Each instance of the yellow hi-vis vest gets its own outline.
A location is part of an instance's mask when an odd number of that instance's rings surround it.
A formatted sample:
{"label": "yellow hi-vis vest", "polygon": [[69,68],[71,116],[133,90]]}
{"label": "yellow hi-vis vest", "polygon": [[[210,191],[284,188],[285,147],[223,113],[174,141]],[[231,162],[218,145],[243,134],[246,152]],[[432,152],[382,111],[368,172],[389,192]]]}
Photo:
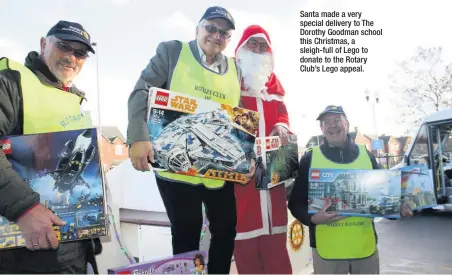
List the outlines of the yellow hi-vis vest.
{"label": "yellow hi-vis vest", "polygon": [[[182,43],[182,47],[179,58],[173,73],[169,90],[200,98],[204,98],[212,100],[216,102],[229,105],[234,107],[239,105],[241,93],[240,84],[237,77],[237,72],[234,60],[228,57],[228,67],[226,73],[222,75],[213,72],[203,67],[194,57],[188,43]],[[225,182],[222,180],[211,179],[182,175],[166,172],[158,172],[158,175],[171,181],[179,181],[195,185],[201,184],[210,189],[215,189],[223,187]]]}
{"label": "yellow hi-vis vest", "polygon": [[81,109],[81,103],[82,99],[80,96],[43,84],[35,74],[25,66],[7,58],[0,58],[0,71],[7,70],[14,70],[20,72],[20,91],[22,95],[23,125],[23,135],[75,130],[93,127],[91,119],[88,114],[82,114]]}
{"label": "yellow hi-vis vest", "polygon": [[[322,258],[329,260],[359,259],[368,257],[374,254],[376,250],[376,241],[373,223],[373,218],[359,217],[348,217],[337,222],[329,224],[315,225],[316,245],[317,251]],[[359,149],[359,156],[354,162],[347,164],[336,163],[329,160],[325,157],[318,146],[312,149],[312,153],[311,168],[349,169],[372,169],[372,164],[364,145],[358,145]]]}

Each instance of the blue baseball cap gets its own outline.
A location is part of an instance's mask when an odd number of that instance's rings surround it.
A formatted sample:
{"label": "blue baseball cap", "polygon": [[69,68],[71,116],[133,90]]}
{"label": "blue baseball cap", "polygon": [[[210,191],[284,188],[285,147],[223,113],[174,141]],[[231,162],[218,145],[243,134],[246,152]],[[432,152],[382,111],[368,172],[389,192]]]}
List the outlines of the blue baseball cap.
{"label": "blue baseball cap", "polygon": [[229,24],[231,29],[235,30],[235,22],[232,16],[225,8],[217,6],[212,6],[214,7],[209,7],[205,12],[200,21],[204,19],[209,20],[209,19],[220,18],[225,19]]}
{"label": "blue baseball cap", "polygon": [[317,120],[321,120],[322,116],[328,113],[341,114],[345,116],[346,118],[346,115],[344,111],[342,106],[330,105],[326,107],[325,110],[322,111],[317,118]]}
{"label": "blue baseball cap", "polygon": [[95,52],[92,46],[89,33],[85,30],[81,24],[74,22],[65,21],[61,20],[56,25],[51,28],[47,34],[47,36],[52,35],[59,39],[67,41],[74,41],[79,42],[86,45],[91,52],[95,54]]}

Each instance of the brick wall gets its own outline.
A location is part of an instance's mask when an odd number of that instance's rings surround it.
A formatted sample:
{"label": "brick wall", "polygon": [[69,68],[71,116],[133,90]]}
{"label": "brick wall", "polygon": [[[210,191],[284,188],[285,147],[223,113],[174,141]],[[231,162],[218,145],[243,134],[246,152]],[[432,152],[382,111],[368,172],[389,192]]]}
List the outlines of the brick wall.
{"label": "brick wall", "polygon": [[102,136],[102,152],[101,152],[104,169],[105,172],[109,170],[120,162],[129,158],[127,145],[119,138],[117,138],[111,143],[106,137]]}
{"label": "brick wall", "polygon": [[[369,150],[370,152],[371,148],[371,143],[370,139],[366,137],[359,132],[358,131],[355,138],[355,142],[356,144],[365,145],[368,151]],[[374,153],[373,151],[372,153]]]}

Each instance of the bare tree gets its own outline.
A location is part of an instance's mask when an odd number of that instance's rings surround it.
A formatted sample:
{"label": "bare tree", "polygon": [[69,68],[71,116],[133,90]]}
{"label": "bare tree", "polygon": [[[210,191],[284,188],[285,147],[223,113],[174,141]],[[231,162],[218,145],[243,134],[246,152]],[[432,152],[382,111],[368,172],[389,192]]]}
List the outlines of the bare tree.
{"label": "bare tree", "polygon": [[391,82],[391,88],[396,94],[396,98],[395,103],[400,114],[398,122],[404,125],[408,129],[418,125],[423,117],[435,111],[438,111],[445,107],[452,107],[452,62],[445,63],[442,59],[442,47],[424,48],[420,47],[416,50],[416,54],[411,58],[398,64],[398,69],[390,76]]}

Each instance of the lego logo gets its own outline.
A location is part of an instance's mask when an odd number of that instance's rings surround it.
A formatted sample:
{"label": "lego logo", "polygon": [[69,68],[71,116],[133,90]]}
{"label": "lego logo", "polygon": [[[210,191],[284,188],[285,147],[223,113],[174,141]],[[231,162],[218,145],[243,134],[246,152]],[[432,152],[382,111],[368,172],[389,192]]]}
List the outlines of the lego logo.
{"label": "lego logo", "polygon": [[163,96],[161,95],[157,95],[156,97],[156,101],[165,102],[169,101],[168,100],[168,97]]}
{"label": "lego logo", "polygon": [[311,178],[315,179],[319,179],[320,177],[320,171],[316,170],[312,170],[314,171],[311,171]]}
{"label": "lego logo", "polygon": [[155,104],[162,105],[162,106],[166,106],[168,105],[169,97],[169,93],[164,92],[162,91],[158,91],[155,98]]}

